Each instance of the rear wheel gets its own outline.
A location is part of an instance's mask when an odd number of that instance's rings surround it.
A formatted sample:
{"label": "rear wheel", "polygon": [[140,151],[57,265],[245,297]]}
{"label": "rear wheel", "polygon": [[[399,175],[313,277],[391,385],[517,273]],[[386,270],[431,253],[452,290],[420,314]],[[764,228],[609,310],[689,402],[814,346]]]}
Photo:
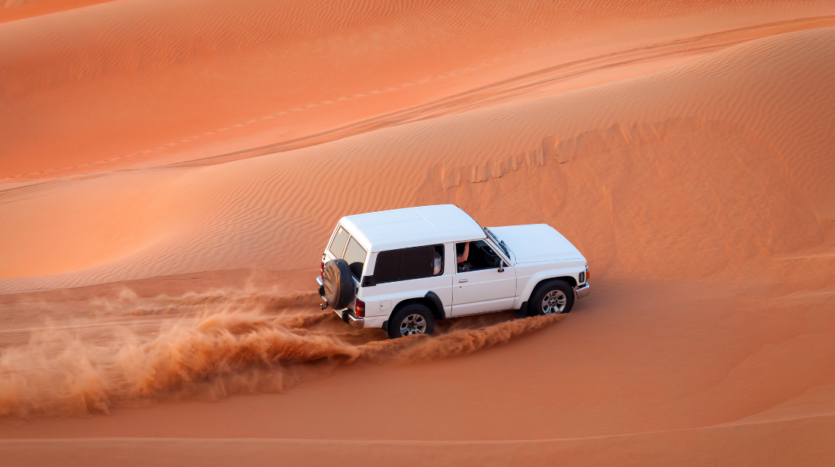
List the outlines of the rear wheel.
{"label": "rear wheel", "polygon": [[388,336],[391,338],[397,338],[415,334],[423,334],[432,335],[434,331],[435,323],[434,317],[430,309],[425,305],[418,303],[414,303],[405,306],[396,312],[390,320],[388,324],[389,330]]}
{"label": "rear wheel", "polygon": [[528,312],[529,316],[536,316],[558,314],[569,313],[573,307],[574,301],[574,293],[572,288],[569,284],[562,280],[555,280],[546,283],[537,288],[531,297],[528,303]]}

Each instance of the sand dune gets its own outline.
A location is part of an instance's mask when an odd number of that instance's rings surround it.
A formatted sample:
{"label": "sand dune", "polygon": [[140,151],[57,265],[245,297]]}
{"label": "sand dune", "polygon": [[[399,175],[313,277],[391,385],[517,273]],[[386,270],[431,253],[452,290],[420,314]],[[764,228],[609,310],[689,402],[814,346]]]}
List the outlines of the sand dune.
{"label": "sand dune", "polygon": [[[662,33],[667,40],[753,25],[834,14],[830,5],[811,2],[777,2],[751,10],[744,2],[723,6],[723,20],[706,21],[721,2],[651,2],[627,0],[617,2],[569,3],[557,8],[547,3],[415,2],[367,2],[336,7],[329,2],[278,3],[260,0],[234,2],[123,0],[10,22],[0,28],[0,81],[4,82],[0,150],[11,155],[0,168],[1,178],[49,178],[94,170],[98,172],[168,160],[185,160],[287,141],[335,128],[543,68],[558,61],[573,61],[631,45],[655,44],[659,34],[643,27],[641,21],[690,15]],[[342,41],[356,46],[340,48]]]}
{"label": "sand dune", "polygon": [[[279,458],[294,463],[380,464],[397,455],[441,465],[479,464],[816,465],[829,458],[835,395],[835,322],[830,318],[835,288],[835,3],[824,2],[436,2],[109,1],[42,0],[6,3],[0,11],[0,375],[0,450],[14,466],[67,458],[84,465],[123,459],[181,464],[198,458],[214,466]],[[594,293],[563,319],[515,320],[507,313],[443,322],[436,337],[385,341],[381,330],[354,330],[319,308],[310,286],[324,244],[339,217],[360,212],[437,203],[457,203],[484,226],[548,222],[579,247],[591,264]],[[404,401],[417,401],[419,407],[400,416]]]}
{"label": "sand dune", "polygon": [[[284,271],[315,266],[316,253],[339,216],[349,213],[444,202],[456,203],[486,225],[548,221],[578,244],[603,277],[612,273],[673,278],[704,277],[717,272],[727,263],[821,244],[835,186],[835,170],[828,155],[835,142],[829,128],[835,119],[835,88],[829,78],[833,72],[835,29],[822,28],[751,41],[671,69],[607,85],[406,124],[303,149],[209,166],[107,174],[79,180],[37,183],[2,192],[7,241],[2,247],[2,275],[21,279],[2,281],[0,289],[7,292],[82,285],[201,271],[253,267]],[[345,194],[320,195],[323,186],[344,183]],[[658,226],[657,218],[674,217],[678,222]],[[753,111],[733,113],[740,105]],[[47,228],[57,221],[62,230]],[[102,192],[118,193],[104,199]]]}

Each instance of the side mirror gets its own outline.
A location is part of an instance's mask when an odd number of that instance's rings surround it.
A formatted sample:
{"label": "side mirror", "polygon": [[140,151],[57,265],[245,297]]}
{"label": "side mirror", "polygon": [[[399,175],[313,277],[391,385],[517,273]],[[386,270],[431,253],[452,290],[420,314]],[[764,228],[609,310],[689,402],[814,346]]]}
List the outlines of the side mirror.
{"label": "side mirror", "polygon": [[504,264],[503,259],[500,259],[500,265],[498,271],[500,273],[504,271]]}

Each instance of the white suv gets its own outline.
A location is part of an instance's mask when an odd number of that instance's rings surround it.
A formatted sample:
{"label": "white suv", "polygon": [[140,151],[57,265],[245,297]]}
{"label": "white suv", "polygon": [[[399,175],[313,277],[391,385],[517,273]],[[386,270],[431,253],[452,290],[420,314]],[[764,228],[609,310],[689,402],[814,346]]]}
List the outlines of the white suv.
{"label": "white suv", "polygon": [[377,212],[343,217],[339,222],[322,257],[321,273],[317,279],[319,294],[324,300],[323,309],[330,305],[344,321],[358,328],[381,328],[392,338],[420,333],[433,334],[436,320],[514,309],[519,317],[570,312],[576,299],[589,294],[588,267],[583,255],[556,230],[546,224],[483,228],[469,215],[455,205],[438,205]]}

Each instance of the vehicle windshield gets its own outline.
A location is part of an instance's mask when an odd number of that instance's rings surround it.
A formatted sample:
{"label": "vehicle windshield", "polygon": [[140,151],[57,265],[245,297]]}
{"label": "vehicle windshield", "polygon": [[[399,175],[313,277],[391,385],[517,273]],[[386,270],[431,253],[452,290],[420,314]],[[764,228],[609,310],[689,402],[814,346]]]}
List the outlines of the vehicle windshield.
{"label": "vehicle windshield", "polygon": [[503,240],[499,240],[497,236],[488,228],[484,227],[484,230],[488,236],[492,239],[495,244],[499,246],[507,257],[510,258],[511,256],[508,248]]}

